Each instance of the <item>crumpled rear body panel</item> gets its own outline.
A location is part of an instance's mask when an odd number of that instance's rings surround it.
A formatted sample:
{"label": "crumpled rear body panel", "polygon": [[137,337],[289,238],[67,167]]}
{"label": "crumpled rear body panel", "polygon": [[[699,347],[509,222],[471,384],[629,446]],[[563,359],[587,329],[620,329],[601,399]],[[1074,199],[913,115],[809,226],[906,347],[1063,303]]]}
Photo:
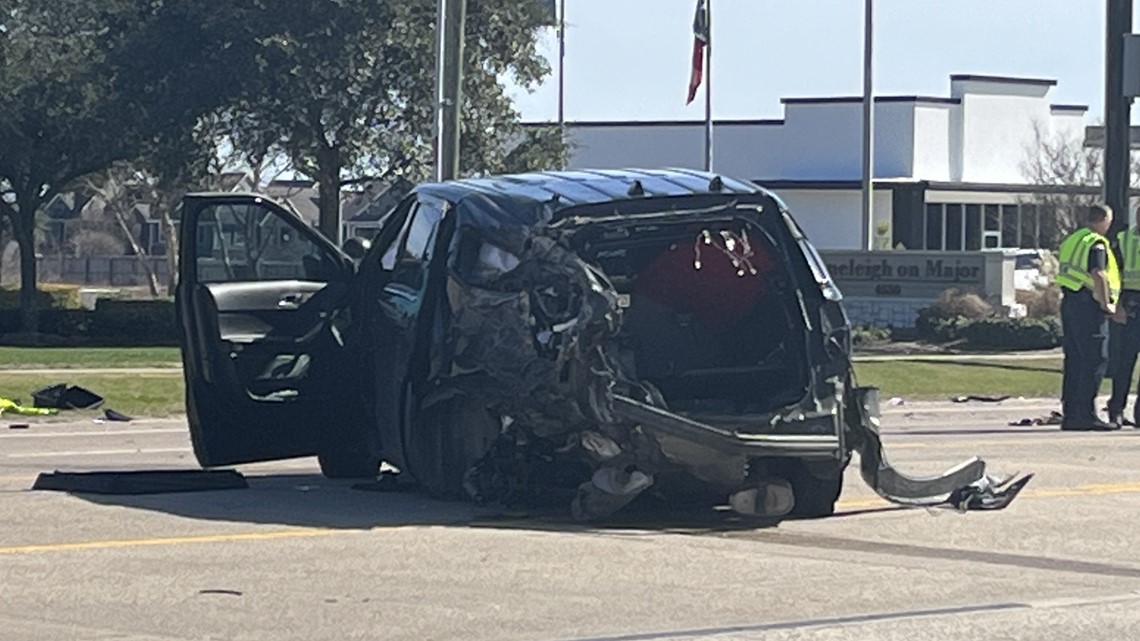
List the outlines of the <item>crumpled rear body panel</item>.
{"label": "crumpled rear body panel", "polygon": [[[914,479],[898,473],[885,461],[872,410],[850,412],[845,427],[839,408],[834,411],[832,434],[783,434],[718,428],[670,411],[654,387],[623,370],[615,341],[622,324],[622,298],[603,273],[566,247],[554,230],[537,226],[486,239],[473,266],[451,270],[445,290],[452,317],[445,343],[451,367],[434,382],[436,388],[470,395],[502,420],[496,442],[479,455],[465,477],[465,491],[479,501],[508,502],[526,494],[537,470],[563,459],[581,464],[580,483],[571,508],[577,518],[601,517],[621,508],[652,485],[661,471],[681,469],[695,481],[733,493],[732,505],[747,504],[745,510],[787,505],[780,485],[750,474],[750,461],[771,457],[830,459],[840,466],[853,448],[861,453],[864,477],[883,498],[906,505],[948,504],[964,509],[1005,507],[1024,483],[1002,499],[1003,485],[985,474],[985,463],[975,460],[933,479]],[[837,398],[840,407],[850,399]]]}

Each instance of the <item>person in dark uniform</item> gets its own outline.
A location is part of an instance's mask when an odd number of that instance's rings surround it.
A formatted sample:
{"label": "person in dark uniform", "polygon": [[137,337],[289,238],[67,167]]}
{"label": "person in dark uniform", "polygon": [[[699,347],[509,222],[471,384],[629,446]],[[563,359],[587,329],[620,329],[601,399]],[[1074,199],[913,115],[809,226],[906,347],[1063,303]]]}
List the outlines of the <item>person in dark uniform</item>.
{"label": "person in dark uniform", "polygon": [[[1109,421],[1121,425],[1125,424],[1123,415],[1132,381],[1132,375],[1140,348],[1140,217],[1136,226],[1118,233],[1115,249],[1121,270],[1121,295],[1118,304],[1118,316],[1123,318],[1123,323],[1112,323],[1109,332],[1109,370],[1112,380],[1112,394],[1108,404]],[[1140,397],[1133,409],[1132,426],[1140,426]]]}
{"label": "person in dark uniform", "polygon": [[1083,226],[1071,234],[1062,242],[1059,252],[1059,269],[1055,280],[1063,292],[1061,307],[1064,358],[1062,396],[1063,411],[1062,430],[1089,431],[1105,431],[1119,429],[1119,425],[1101,420],[1097,415],[1095,399],[1106,370],[1108,342],[1108,319],[1117,315],[1116,304],[1120,289],[1120,272],[1108,239],[1104,235],[1112,223],[1113,211],[1105,205],[1093,205],[1084,211]]}

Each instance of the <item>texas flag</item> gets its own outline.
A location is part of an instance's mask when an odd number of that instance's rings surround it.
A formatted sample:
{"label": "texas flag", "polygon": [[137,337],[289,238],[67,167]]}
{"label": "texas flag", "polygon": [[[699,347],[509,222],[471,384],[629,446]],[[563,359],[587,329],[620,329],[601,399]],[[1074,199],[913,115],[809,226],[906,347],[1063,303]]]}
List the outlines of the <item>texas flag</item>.
{"label": "texas flag", "polygon": [[687,104],[692,102],[703,80],[705,51],[709,41],[709,31],[708,8],[707,0],[698,0],[695,19],[693,25],[694,39],[690,80]]}

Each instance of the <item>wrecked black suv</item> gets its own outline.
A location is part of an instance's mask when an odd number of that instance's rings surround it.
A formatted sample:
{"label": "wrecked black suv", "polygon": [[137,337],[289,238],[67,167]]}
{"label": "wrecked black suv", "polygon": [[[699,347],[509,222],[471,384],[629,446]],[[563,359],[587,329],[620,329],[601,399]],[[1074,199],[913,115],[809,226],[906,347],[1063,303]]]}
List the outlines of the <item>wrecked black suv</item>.
{"label": "wrecked black suv", "polygon": [[863,478],[884,498],[906,504],[951,504],[962,509],[1003,507],[1028,479],[1012,483],[985,475],[985,463],[975,458],[938,477],[918,479],[896,473],[881,454],[875,391],[854,385],[849,327],[839,293],[817,253],[782,203],[766,189],[715,175],[681,170],[555,172],[482,178],[419,186],[387,215],[371,247],[350,258],[283,206],[259,195],[193,194],[183,201],[177,300],[191,434],[198,461],[205,467],[315,455],[329,477],[375,477],[383,461],[432,494],[506,504],[563,488],[578,519],[614,513],[651,487],[665,495],[708,497],[750,516],[825,515],[833,511],[852,452],[859,451]]}

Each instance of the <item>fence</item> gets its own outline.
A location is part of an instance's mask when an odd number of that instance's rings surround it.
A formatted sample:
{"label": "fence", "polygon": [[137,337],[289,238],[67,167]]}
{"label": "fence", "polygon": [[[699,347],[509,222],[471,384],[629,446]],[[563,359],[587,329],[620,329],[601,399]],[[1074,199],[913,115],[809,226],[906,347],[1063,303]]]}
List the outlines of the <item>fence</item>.
{"label": "fence", "polygon": [[[140,258],[133,256],[100,256],[78,257],[56,256],[39,256],[38,261],[38,276],[40,282],[82,285],[116,286],[123,287],[148,285],[148,271],[140,262]],[[168,259],[162,255],[142,258],[156,274],[160,285],[168,283],[169,269]]]}

